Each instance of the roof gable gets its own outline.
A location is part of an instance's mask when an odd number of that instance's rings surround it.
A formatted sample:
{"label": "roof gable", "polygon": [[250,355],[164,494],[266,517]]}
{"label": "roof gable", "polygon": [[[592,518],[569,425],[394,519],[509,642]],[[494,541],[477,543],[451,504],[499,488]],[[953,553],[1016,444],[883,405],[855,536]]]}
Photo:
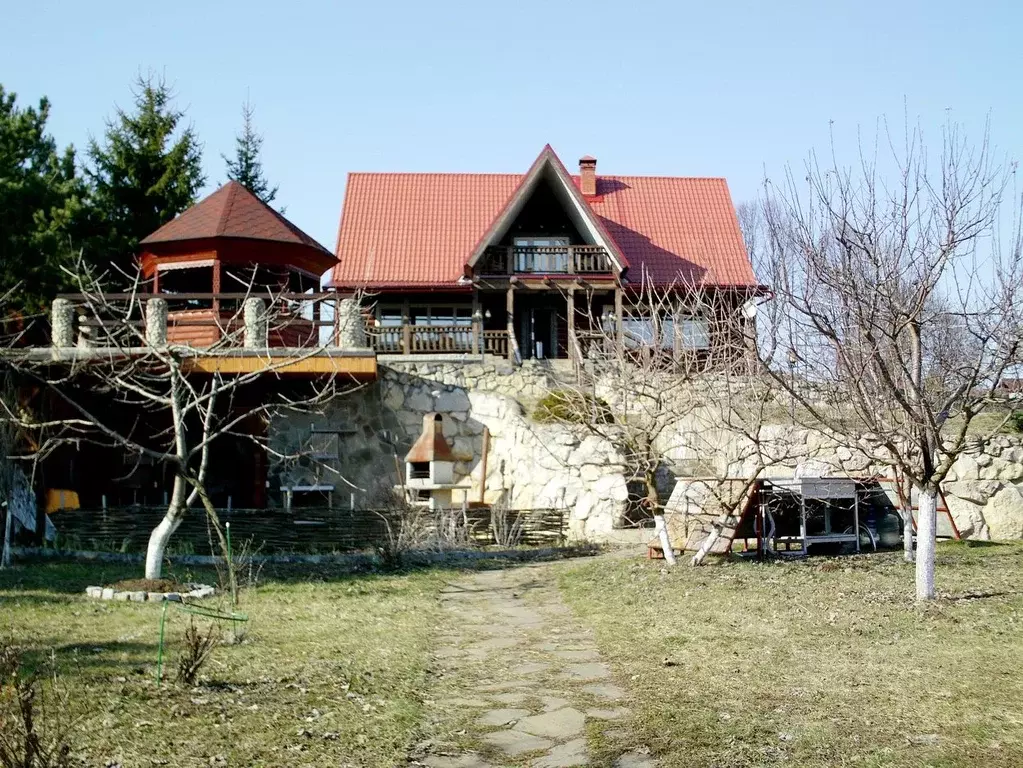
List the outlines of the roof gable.
{"label": "roof gable", "polygon": [[488,246],[498,243],[505,235],[530,198],[544,180],[550,183],[556,195],[580,233],[594,245],[603,245],[620,274],[628,264],[611,236],[581,194],[575,182],[549,144],[544,148],[473,249],[466,263],[470,267],[474,266]]}
{"label": "roof gable", "polygon": [[142,245],[214,238],[236,238],[260,240],[299,245],[318,250],[330,256],[330,252],[279,213],[263,202],[242,184],[231,180],[198,203],[189,208],[142,240]]}

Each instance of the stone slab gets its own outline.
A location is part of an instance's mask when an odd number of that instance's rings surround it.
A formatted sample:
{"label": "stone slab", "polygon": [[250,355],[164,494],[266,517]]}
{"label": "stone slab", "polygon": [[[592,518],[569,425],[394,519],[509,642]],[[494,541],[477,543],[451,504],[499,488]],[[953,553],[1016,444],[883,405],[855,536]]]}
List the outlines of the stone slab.
{"label": "stone slab", "polygon": [[604,679],[610,677],[610,671],[606,664],[598,662],[593,662],[589,663],[573,664],[567,666],[562,677],[569,679],[583,681],[594,681]]}
{"label": "stone slab", "polygon": [[553,742],[548,739],[535,736],[519,730],[503,730],[484,735],[483,740],[508,755],[515,756],[534,751],[545,750],[553,746]]}
{"label": "stone slab", "polygon": [[524,718],[530,714],[529,709],[500,708],[488,711],[476,720],[478,724],[486,726],[504,726]]}
{"label": "stone slab", "polygon": [[585,726],[585,717],[580,711],[570,707],[565,707],[551,712],[524,718],[516,722],[515,729],[535,735],[553,738],[561,740],[574,738],[582,734]]}
{"label": "stone slab", "polygon": [[621,688],[611,683],[595,683],[589,685],[583,686],[582,690],[587,693],[597,697],[612,700],[618,700],[624,698],[625,694]]}
{"label": "stone slab", "polygon": [[580,738],[559,745],[549,750],[547,754],[532,762],[533,768],[574,768],[578,766],[585,766],[590,765],[586,749],[586,738]]}

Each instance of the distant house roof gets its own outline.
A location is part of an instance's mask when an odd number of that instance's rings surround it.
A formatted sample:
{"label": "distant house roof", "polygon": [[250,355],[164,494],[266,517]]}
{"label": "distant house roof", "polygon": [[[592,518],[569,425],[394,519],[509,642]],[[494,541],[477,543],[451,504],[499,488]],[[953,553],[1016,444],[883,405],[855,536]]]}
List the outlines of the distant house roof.
{"label": "distant house roof", "polygon": [[333,262],[333,256],[328,250],[257,197],[240,183],[232,180],[142,240],[140,244],[145,245],[215,238],[231,238],[257,240],[303,246],[326,254]]}
{"label": "distant house roof", "polygon": [[[351,173],[348,177],[336,250],[338,261],[330,282],[337,287],[430,287],[455,286],[482,241],[514,198],[527,174],[418,173]],[[752,287],[756,282],[725,180],[720,178],[597,176],[597,195],[579,198],[617,247],[630,280],[638,283],[645,275],[658,284],[686,281],[715,286]],[[570,177],[578,188],[579,177]]]}

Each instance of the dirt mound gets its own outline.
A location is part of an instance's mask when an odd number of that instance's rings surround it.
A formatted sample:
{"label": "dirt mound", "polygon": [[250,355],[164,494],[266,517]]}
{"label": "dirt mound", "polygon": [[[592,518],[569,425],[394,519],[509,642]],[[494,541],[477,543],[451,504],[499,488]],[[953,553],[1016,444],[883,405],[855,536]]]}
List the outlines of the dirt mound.
{"label": "dirt mound", "polygon": [[108,585],[117,591],[134,592],[142,591],[147,592],[167,593],[178,592],[187,592],[191,589],[190,585],[170,579],[127,579]]}

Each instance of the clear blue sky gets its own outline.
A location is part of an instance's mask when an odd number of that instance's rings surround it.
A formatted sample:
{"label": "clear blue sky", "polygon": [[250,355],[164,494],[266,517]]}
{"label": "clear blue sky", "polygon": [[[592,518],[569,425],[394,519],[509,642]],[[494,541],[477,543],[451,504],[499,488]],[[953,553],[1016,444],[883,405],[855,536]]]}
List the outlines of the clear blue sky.
{"label": "clear blue sky", "polygon": [[99,135],[115,104],[130,105],[129,83],[139,70],[164,72],[204,143],[208,192],[225,178],[221,153],[231,151],[246,93],[256,108],[256,126],[265,135],[264,166],[292,220],[331,249],[334,244],[346,172],[354,170],[522,172],[548,141],[571,169],[582,154],[597,155],[601,173],[726,176],[736,202],[756,195],[765,167],[773,173],[828,143],[829,120],[845,147],[853,147],[858,125],[870,132],[880,114],[901,122],[906,99],[910,116],[935,136],[947,110],[975,131],[991,113],[993,142],[1006,154],[1023,157],[1023,4],[1009,0],[914,0],[690,2],[437,1],[283,2],[57,2],[1,0],[4,45],[0,46],[0,82],[27,103],[45,94],[52,100],[51,129],[59,141],[83,148],[89,135]]}

